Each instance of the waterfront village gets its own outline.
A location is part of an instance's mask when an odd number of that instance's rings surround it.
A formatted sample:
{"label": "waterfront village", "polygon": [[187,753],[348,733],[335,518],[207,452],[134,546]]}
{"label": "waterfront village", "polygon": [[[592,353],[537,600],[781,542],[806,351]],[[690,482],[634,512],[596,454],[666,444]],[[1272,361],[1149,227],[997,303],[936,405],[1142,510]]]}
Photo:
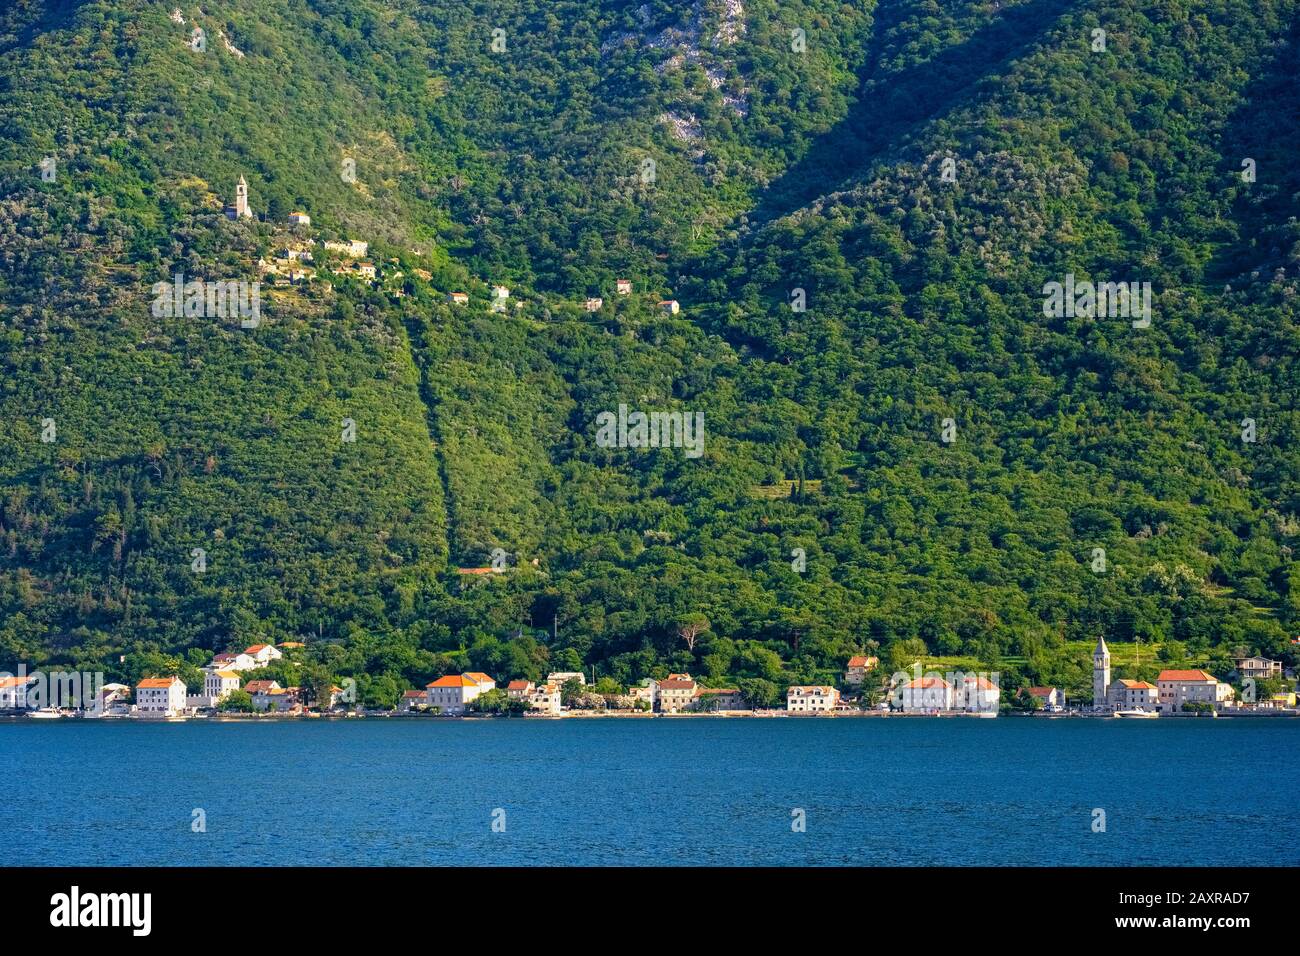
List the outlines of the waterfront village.
{"label": "waterfront village", "polygon": [[[1296,716],[1295,676],[1279,662],[1260,657],[1237,658],[1234,674],[1244,692],[1200,669],[1164,669],[1153,682],[1111,678],[1111,654],[1104,638],[1099,638],[1093,656],[1092,699],[1068,702],[1061,687],[1024,687],[1004,697],[997,674],[923,672],[918,661],[910,674],[899,672],[886,677],[876,656],[849,656],[839,685],[800,685],[787,687],[785,707],[755,707],[737,687],[706,687],[687,673],[673,673],[625,687],[605,678],[590,684],[582,671],[552,671],[542,680],[512,679],[499,688],[493,676],[482,672],[448,673],[430,681],[423,689],[405,690],[395,708],[359,708],[353,679],[311,687],[258,676],[268,668],[282,675],[300,666],[304,642],[264,643],[216,654],[202,669],[202,686],[193,692],[177,674],[142,678],[135,686],[103,682],[83,692],[92,674],[0,674],[0,714],[38,718],[67,716],[160,719],[344,716],[440,717],[499,716],[549,717],[616,716],[970,716],[1026,715],[1140,718],[1204,716]],[[1293,688],[1256,697],[1258,682]]]}

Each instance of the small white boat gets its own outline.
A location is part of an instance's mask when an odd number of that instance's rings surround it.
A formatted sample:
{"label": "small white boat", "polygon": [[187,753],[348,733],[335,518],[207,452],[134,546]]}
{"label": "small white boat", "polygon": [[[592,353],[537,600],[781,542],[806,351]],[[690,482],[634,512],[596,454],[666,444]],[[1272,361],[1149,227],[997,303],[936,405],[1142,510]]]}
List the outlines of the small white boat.
{"label": "small white boat", "polygon": [[32,719],[59,719],[64,716],[61,712],[54,708],[43,708],[30,712],[26,715]]}
{"label": "small white boat", "polygon": [[1129,710],[1118,710],[1114,712],[1114,717],[1119,718],[1142,719],[1155,719],[1159,717],[1159,713],[1152,711],[1148,711],[1141,708],[1137,708]]}

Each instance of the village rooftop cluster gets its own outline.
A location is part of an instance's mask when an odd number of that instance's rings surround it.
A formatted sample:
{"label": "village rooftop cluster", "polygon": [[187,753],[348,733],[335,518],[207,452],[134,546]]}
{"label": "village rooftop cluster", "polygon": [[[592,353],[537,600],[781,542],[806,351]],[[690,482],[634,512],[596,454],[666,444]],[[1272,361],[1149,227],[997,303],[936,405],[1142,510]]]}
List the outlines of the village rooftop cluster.
{"label": "village rooftop cluster", "polygon": [[57,680],[46,683],[39,674],[0,675],[0,713],[43,717],[76,716],[182,719],[220,715],[426,715],[430,716],[507,715],[546,717],[609,715],[883,716],[888,715],[997,717],[999,713],[1147,718],[1164,716],[1297,715],[1294,688],[1255,698],[1255,681],[1295,680],[1279,661],[1247,656],[1236,660],[1236,674],[1246,694],[1202,669],[1164,669],[1153,682],[1111,678],[1111,655],[1104,638],[1099,638],[1093,657],[1093,699],[1070,702],[1059,687],[1026,687],[1004,696],[996,674],[923,672],[919,661],[911,674],[884,675],[875,656],[855,655],[849,658],[840,685],[793,685],[786,690],[784,707],[758,707],[736,687],[708,687],[685,672],[645,679],[625,689],[605,679],[593,685],[581,671],[555,671],[538,681],[514,679],[499,688],[491,674],[475,671],[439,676],[421,689],[406,690],[394,710],[359,708],[355,683],[350,677],[309,699],[302,687],[260,677],[257,672],[306,647],[303,642],[263,643],[215,655],[203,669],[202,691],[192,694],[178,675],[142,678],[134,688],[112,682],[76,698]]}
{"label": "village rooftop cluster", "polygon": [[[311,216],[303,211],[292,211],[287,218],[287,224],[297,235],[287,240],[269,259],[259,258],[257,265],[259,275],[276,287],[299,286],[329,276],[352,278],[374,288],[382,288],[395,298],[404,298],[408,293],[407,277],[397,258],[390,258],[382,266],[369,259],[369,242],[353,239],[318,241],[302,234],[312,228]],[[235,221],[255,218],[249,203],[247,181],[241,176],[236,185],[234,203],[223,207],[224,216]],[[524,309],[524,301],[511,299],[511,288],[495,283],[491,287],[489,307],[492,312],[505,313],[511,304],[515,310]],[[457,306],[469,305],[471,295],[465,291],[452,291],[445,294],[446,301]],[[678,315],[682,306],[674,298],[657,302],[657,308],[666,314]],[[582,305],[591,314],[602,310],[605,301],[602,296],[588,296]],[[617,296],[630,296],[633,291],[632,279],[619,278],[614,281]],[[416,268],[411,270],[415,277],[427,283],[432,281],[433,275],[427,270]],[[331,255],[318,262],[317,250]]]}

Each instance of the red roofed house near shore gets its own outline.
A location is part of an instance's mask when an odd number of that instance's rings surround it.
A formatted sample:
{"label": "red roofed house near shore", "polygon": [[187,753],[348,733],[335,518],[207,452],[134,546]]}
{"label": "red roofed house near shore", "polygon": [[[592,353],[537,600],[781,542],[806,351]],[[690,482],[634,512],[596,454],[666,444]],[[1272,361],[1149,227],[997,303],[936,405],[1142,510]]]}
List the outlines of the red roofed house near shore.
{"label": "red roofed house near shore", "polygon": [[1065,703],[1065,696],[1062,689],[1054,687],[1028,687],[1024,693],[1040,702],[1044,710],[1052,710],[1063,708]]}
{"label": "red roofed house near shore", "polygon": [[1000,704],[1000,686],[983,674],[966,673],[956,677],[953,686],[952,709],[977,712],[997,712]]}
{"label": "red roofed house near shore", "polygon": [[1195,669],[1171,669],[1161,671],[1157,678],[1159,706],[1162,713],[1175,713],[1183,711],[1183,704],[1188,702],[1209,704],[1217,709],[1218,705],[1231,699],[1234,693],[1230,685],[1219,682],[1214,676],[1203,670]]}
{"label": "red roofed house near shore", "polygon": [[696,698],[696,709],[719,711],[739,711],[748,709],[744,698],[739,689],[731,687],[722,688],[698,688]]}
{"label": "red roofed house near shore", "polygon": [[141,680],[136,686],[135,697],[137,715],[149,717],[170,717],[179,715],[185,709],[186,697],[186,684],[178,676],[163,678],[153,678]]}
{"label": "red roofed house near shore", "polygon": [[1108,703],[1113,710],[1136,710],[1155,711],[1158,704],[1157,686],[1147,682],[1128,679],[1119,679],[1109,685],[1107,696]]}
{"label": "red roofed house near shore", "polygon": [[447,675],[425,685],[429,705],[437,707],[441,714],[455,716],[463,715],[467,711],[469,703],[481,694],[495,687],[495,681],[487,675],[479,672],[454,675]]}
{"label": "red roofed house near shore", "polygon": [[878,666],[878,658],[871,656],[857,655],[849,658],[845,675],[845,684],[857,686],[863,683],[868,672]]}
{"label": "red roofed house near shore", "polygon": [[678,713],[686,710],[693,704],[697,689],[696,682],[687,674],[670,674],[668,678],[658,682],[656,698],[657,709],[663,713]]}
{"label": "red roofed house near shore", "polygon": [[953,696],[951,685],[941,677],[932,676],[918,678],[904,684],[901,689],[901,708],[906,713],[918,713],[951,709]]}
{"label": "red roofed house near shore", "polygon": [[403,695],[399,707],[399,711],[404,712],[409,712],[427,704],[428,699],[426,691],[418,690],[407,690]]}

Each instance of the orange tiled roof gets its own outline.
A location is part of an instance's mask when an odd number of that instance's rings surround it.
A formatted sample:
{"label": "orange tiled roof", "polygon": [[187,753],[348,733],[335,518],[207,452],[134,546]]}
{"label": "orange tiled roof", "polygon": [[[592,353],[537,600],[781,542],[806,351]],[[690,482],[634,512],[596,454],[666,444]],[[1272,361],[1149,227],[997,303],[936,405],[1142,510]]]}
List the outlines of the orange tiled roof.
{"label": "orange tiled roof", "polygon": [[904,686],[913,689],[946,688],[950,686],[944,679],[936,677],[924,677],[917,680],[913,680]]}
{"label": "orange tiled roof", "polygon": [[1168,681],[1213,682],[1217,683],[1217,679],[1204,670],[1195,669],[1191,670],[1165,670],[1160,672],[1157,681]]}
{"label": "orange tiled roof", "polygon": [[18,686],[23,686],[35,679],[34,674],[24,677],[15,676],[0,678],[0,689]]}
{"label": "orange tiled roof", "polygon": [[426,687],[460,687],[475,686],[475,681],[464,675],[446,675],[426,685]]}
{"label": "orange tiled roof", "polygon": [[507,686],[507,690],[527,690],[531,684],[531,682],[524,680],[512,680]]}
{"label": "orange tiled roof", "polygon": [[483,672],[466,672],[464,676],[468,677],[480,683],[489,682],[495,683],[495,680],[489,675]]}
{"label": "orange tiled roof", "polygon": [[266,644],[256,644],[247,648],[245,652],[251,656],[254,656],[262,650],[270,646]]}
{"label": "orange tiled roof", "polygon": [[180,679],[176,677],[170,677],[168,678],[154,678],[141,680],[137,685],[138,688],[168,688]]}

